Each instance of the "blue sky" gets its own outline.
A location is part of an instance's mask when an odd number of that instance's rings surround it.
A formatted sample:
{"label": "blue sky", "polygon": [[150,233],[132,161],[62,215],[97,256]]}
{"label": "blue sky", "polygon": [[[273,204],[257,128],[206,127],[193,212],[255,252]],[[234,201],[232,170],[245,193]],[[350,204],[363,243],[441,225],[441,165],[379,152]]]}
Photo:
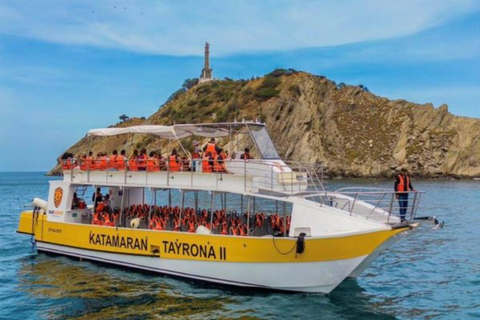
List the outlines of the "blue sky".
{"label": "blue sky", "polygon": [[452,114],[480,118],[480,1],[285,1],[108,1],[76,0],[34,1],[5,0],[0,3],[0,149],[3,155],[0,159],[0,171],[46,171],[54,165],[56,157],[85,134],[88,129],[107,126],[118,121],[118,115],[149,116],[188,78],[199,77],[203,61],[203,43],[208,40],[211,44],[212,62],[215,77],[246,78],[263,75],[278,67],[292,68],[326,76],[336,81],[367,86],[373,93],[393,99],[401,98],[420,103],[432,102],[436,108],[446,102]]}

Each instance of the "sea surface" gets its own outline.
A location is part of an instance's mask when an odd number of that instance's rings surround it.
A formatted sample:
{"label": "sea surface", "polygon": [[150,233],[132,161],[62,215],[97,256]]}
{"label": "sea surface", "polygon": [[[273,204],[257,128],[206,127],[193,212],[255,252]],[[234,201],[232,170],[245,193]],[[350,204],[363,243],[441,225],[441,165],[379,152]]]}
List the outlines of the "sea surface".
{"label": "sea surface", "polygon": [[[15,233],[20,212],[34,197],[47,198],[49,180],[56,179],[40,173],[0,173],[0,319],[142,319],[146,318],[173,319],[402,319],[463,319],[480,318],[480,181],[413,181],[414,187],[427,192],[424,196],[418,215],[436,215],[446,226],[438,231],[424,226],[421,231],[394,245],[357,279],[345,281],[329,295],[273,292],[239,289],[118,268],[64,257],[35,253],[29,236]],[[392,187],[392,181],[374,180],[343,180],[327,182],[325,188],[331,190],[348,186]]]}

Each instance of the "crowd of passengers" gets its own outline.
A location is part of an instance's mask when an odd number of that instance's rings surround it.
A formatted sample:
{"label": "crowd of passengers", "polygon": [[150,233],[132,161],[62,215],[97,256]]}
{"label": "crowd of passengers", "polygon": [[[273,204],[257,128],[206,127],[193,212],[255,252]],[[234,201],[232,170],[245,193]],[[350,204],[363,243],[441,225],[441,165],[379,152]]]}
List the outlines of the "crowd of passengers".
{"label": "crowd of passengers", "polygon": [[213,216],[210,210],[200,209],[196,210],[192,208],[188,207],[182,209],[177,206],[160,206],[144,204],[132,205],[124,209],[122,215],[120,215],[121,209],[117,207],[112,209],[111,205],[109,195],[102,196],[98,188],[92,199],[94,202],[94,211],[91,222],[93,225],[112,226],[129,226],[132,219],[139,219],[141,225],[148,229],[195,233],[199,226],[203,226],[211,231],[215,234],[241,236],[260,236],[268,234],[277,235],[282,235],[290,231],[291,218],[290,214],[285,217],[276,213],[268,215],[263,212],[258,212],[254,214],[244,213],[238,213],[235,211],[217,210],[213,211]]}
{"label": "crowd of passengers", "polygon": [[[169,156],[163,157],[161,153],[153,151],[147,154],[147,150],[142,148],[139,152],[136,148],[129,157],[124,149],[119,152],[115,149],[109,156],[106,152],[101,152],[94,156],[93,152],[85,153],[75,158],[73,154],[65,153],[62,157],[62,168],[65,170],[75,169],[84,170],[101,170],[99,171],[112,170],[146,171],[150,172],[171,170],[169,171],[197,171],[196,166],[201,164],[202,172],[218,172],[231,173],[226,166],[226,162],[231,160],[230,153],[217,145],[213,137],[202,149],[198,147],[198,142],[194,142],[194,149],[190,158],[185,155],[182,155],[174,148]],[[241,154],[240,159],[248,160],[253,158],[250,154],[249,148],[245,148],[244,152]],[[232,157],[235,158],[235,153]]]}

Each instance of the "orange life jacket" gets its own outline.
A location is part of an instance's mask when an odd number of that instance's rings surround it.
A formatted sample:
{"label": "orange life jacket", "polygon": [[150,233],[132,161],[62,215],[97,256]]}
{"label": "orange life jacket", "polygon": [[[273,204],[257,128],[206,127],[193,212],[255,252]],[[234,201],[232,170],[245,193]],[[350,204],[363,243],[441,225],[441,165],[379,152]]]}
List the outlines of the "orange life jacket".
{"label": "orange life jacket", "polygon": [[247,236],[247,233],[246,226],[242,225],[241,223],[238,227],[240,236]]}
{"label": "orange life jacket", "polygon": [[67,159],[62,161],[62,167],[64,170],[68,170],[73,168],[71,159],[69,158]]}
{"label": "orange life jacket", "polygon": [[102,225],[102,221],[99,219],[99,215],[100,213],[98,212],[93,215],[93,219],[92,224],[95,225]]}
{"label": "orange life jacket", "polygon": [[213,156],[215,157],[217,154],[216,148],[216,144],[214,143],[208,143],[206,148],[205,151],[206,153],[210,152],[212,155]]}
{"label": "orange life jacket", "polygon": [[410,179],[408,176],[404,177],[403,175],[398,175],[399,181],[398,185],[397,186],[397,190],[398,192],[411,191],[410,186]]}
{"label": "orange life jacket", "polygon": [[230,231],[231,235],[238,235],[238,233],[237,229],[233,224],[230,228]]}
{"label": "orange life jacket", "polygon": [[81,170],[85,171],[88,170],[88,161],[85,159],[80,159],[80,170]]}
{"label": "orange life jacket", "polygon": [[97,161],[97,162],[99,165],[99,169],[102,170],[106,170],[107,168],[107,160],[106,156],[101,156]]}
{"label": "orange life jacket", "polygon": [[214,171],[217,172],[225,172],[225,171],[222,166],[218,163],[218,159],[219,155],[216,155],[214,161]]}
{"label": "orange life jacket", "polygon": [[103,215],[104,222],[103,223],[104,226],[114,226],[114,223],[110,221],[110,218],[108,213],[107,213]]}
{"label": "orange life jacket", "polygon": [[129,169],[131,171],[138,171],[138,164],[136,159],[130,159],[128,163]]}
{"label": "orange life jacket", "polygon": [[177,157],[174,155],[172,155],[168,158],[170,159],[169,163],[170,169],[170,171],[180,171],[180,165],[177,161]]}
{"label": "orange life jacket", "polygon": [[202,172],[205,173],[211,173],[212,171],[211,167],[209,163],[209,159],[207,158],[203,158],[202,163]]}
{"label": "orange life jacket", "polygon": [[228,235],[228,232],[227,223],[225,222],[222,223],[222,227],[221,234],[224,235]]}
{"label": "orange life jacket", "polygon": [[155,171],[159,171],[160,170],[158,165],[156,159],[152,158],[148,158],[150,159],[147,159],[147,171],[151,172]]}
{"label": "orange life jacket", "polygon": [[180,231],[181,227],[180,219],[179,218],[175,218],[174,221],[174,231]]}
{"label": "orange life jacket", "polygon": [[87,159],[87,170],[95,170],[95,162],[92,156],[88,156]]}
{"label": "orange life jacket", "polygon": [[189,220],[191,221],[188,221],[189,228],[188,232],[193,233],[195,232],[195,222],[193,220]]}
{"label": "orange life jacket", "polygon": [[118,156],[117,159],[117,169],[121,171],[125,170],[126,166],[125,164],[125,160],[123,156]]}
{"label": "orange life jacket", "polygon": [[113,169],[117,169],[118,167],[117,163],[118,159],[117,161],[118,156],[116,155],[112,155],[109,160],[108,167],[109,168]]}

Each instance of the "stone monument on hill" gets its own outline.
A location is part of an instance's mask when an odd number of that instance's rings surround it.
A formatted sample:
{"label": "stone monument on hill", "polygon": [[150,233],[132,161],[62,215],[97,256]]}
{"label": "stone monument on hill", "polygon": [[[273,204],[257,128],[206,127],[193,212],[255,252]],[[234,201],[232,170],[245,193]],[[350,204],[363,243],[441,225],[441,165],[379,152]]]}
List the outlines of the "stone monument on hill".
{"label": "stone monument on hill", "polygon": [[205,82],[213,80],[212,73],[212,69],[210,68],[209,57],[209,44],[207,41],[205,44],[205,54],[204,67],[202,71],[201,75],[199,79],[199,83]]}

